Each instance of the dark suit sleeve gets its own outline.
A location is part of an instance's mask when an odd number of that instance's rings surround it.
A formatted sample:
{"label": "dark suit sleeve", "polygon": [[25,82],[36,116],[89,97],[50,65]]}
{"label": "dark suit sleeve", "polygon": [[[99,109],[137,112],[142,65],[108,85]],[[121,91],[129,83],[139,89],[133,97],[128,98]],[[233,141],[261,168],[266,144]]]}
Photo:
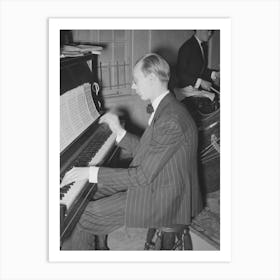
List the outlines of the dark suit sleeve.
{"label": "dark suit sleeve", "polygon": [[161,170],[169,160],[174,153],[179,149],[180,145],[184,138],[182,131],[177,122],[169,118],[168,120],[161,120],[159,124],[155,125],[151,142],[147,143],[148,147],[147,151],[143,157],[143,161],[137,166],[127,168],[129,169],[100,168],[98,175],[98,182],[111,185],[122,186],[129,188],[148,187],[153,181]]}
{"label": "dark suit sleeve", "polygon": [[198,77],[192,73],[190,71],[190,67],[191,53],[190,46],[186,45],[180,49],[178,53],[177,64],[176,69],[177,75],[179,82],[179,86],[183,88],[183,87],[190,85],[194,86],[196,82]]}
{"label": "dark suit sleeve", "polygon": [[[212,70],[206,67],[206,69],[201,56],[201,51],[199,46],[195,39],[192,38],[184,44],[179,50],[178,55],[176,68],[177,76],[179,83],[179,87],[182,88],[190,85],[194,87],[196,83],[198,78],[200,78],[204,80],[211,81],[211,76]],[[205,60],[208,61],[208,53],[207,46],[208,45],[204,44],[203,48],[205,56]]]}
{"label": "dark suit sleeve", "polygon": [[[201,74],[200,78],[202,78],[202,79],[207,81],[212,82],[211,75],[213,71],[214,70],[212,70],[207,67],[206,67],[202,74]],[[203,49],[206,59],[207,63],[208,61],[208,45],[207,43],[203,43],[202,45]]]}
{"label": "dark suit sleeve", "polygon": [[206,68],[204,72],[201,76],[202,79],[207,81],[212,82],[211,75],[213,71],[214,70],[212,70],[208,68]]}

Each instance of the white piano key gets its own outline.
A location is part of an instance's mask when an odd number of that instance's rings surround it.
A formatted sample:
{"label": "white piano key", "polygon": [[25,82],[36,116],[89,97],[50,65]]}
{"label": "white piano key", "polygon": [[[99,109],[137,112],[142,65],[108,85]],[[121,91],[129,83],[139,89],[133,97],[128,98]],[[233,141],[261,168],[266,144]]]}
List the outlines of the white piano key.
{"label": "white piano key", "polygon": [[72,204],[73,203],[75,199],[82,190],[83,188],[86,184],[88,180],[83,180],[75,182],[70,186],[70,188],[66,193],[65,192],[63,197],[60,201],[60,205],[61,204],[67,205],[66,206],[68,210]]}

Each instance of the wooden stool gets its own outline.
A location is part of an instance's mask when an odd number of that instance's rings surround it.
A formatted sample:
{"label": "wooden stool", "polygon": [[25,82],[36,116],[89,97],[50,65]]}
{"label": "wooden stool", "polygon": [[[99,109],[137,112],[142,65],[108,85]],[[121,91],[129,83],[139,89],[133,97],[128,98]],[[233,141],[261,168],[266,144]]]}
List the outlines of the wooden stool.
{"label": "wooden stool", "polygon": [[163,227],[156,229],[152,228],[148,230],[146,241],[144,248],[144,250],[193,250],[191,238],[189,231],[189,227],[180,225],[178,226],[167,227]]}

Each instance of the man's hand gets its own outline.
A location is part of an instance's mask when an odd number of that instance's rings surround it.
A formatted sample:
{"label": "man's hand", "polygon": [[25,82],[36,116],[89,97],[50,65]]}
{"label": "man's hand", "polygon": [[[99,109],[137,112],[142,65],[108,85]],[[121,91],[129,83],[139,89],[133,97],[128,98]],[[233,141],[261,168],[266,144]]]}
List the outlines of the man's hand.
{"label": "man's hand", "polygon": [[118,136],[123,135],[125,131],[122,127],[119,120],[118,116],[110,112],[109,112],[101,116],[101,117],[99,122],[108,124],[113,133],[114,133]]}
{"label": "man's hand", "polygon": [[204,89],[208,91],[210,91],[212,85],[211,82],[205,81],[206,80],[201,80],[201,85],[200,86]]}
{"label": "man's hand", "polygon": [[89,177],[89,167],[73,167],[71,170],[66,173],[60,185],[60,187],[62,187],[69,184],[73,182],[79,181],[87,179],[88,181]]}

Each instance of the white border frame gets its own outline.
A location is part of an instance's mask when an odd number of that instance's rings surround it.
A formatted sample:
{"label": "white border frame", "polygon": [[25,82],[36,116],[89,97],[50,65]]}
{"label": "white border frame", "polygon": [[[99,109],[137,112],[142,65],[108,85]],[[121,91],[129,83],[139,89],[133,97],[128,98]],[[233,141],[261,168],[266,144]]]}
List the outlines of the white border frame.
{"label": "white border frame", "polygon": [[[231,20],[227,18],[192,19],[188,18],[114,18],[114,22],[106,18],[90,19],[69,19],[51,18],[49,21],[49,261],[86,262],[90,261],[97,262],[135,262],[139,261],[151,262],[155,261],[170,262],[202,262],[206,261],[217,262],[227,262],[231,260],[231,166],[231,125],[231,82]],[[59,186],[59,122],[59,82],[60,72],[59,53],[60,29],[127,29],[128,25],[130,30],[137,29],[145,30],[162,29],[181,29],[185,30],[200,29],[219,29],[221,33],[220,40],[221,44],[220,63],[222,77],[221,82],[222,95],[221,100],[221,136],[222,140],[221,151],[221,229],[220,242],[221,246],[219,251],[176,251],[176,253],[165,251],[77,251],[60,251],[59,246],[59,197],[57,194]]]}

